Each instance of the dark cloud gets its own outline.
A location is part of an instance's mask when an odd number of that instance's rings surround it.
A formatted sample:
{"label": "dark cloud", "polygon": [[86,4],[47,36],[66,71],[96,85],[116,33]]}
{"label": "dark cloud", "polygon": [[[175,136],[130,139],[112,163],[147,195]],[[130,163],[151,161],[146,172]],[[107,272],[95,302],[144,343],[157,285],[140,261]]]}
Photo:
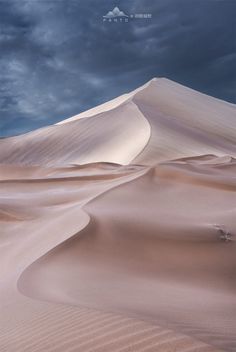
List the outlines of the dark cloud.
{"label": "dark cloud", "polygon": [[[17,134],[61,120],[101,103],[136,87],[155,76],[164,76],[206,93],[236,103],[236,69],[235,30],[236,2],[232,0],[132,0],[127,1],[91,0],[46,0],[0,0],[0,130],[2,136]],[[141,19],[131,20],[127,23],[103,23],[102,16],[117,6],[126,13],[152,13],[152,19]]]}

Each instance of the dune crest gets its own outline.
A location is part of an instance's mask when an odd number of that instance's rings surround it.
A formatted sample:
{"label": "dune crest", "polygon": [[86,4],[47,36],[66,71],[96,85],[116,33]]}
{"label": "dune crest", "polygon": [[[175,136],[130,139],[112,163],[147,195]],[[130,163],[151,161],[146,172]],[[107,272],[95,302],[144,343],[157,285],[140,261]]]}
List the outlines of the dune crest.
{"label": "dune crest", "polygon": [[235,290],[236,183],[235,106],[192,90],[165,79],[154,79],[136,90],[55,125],[43,128],[23,135],[0,140],[0,225],[1,229],[0,250],[0,290],[1,312],[0,350],[7,352],[65,352],[157,352],[199,352],[236,351]]}
{"label": "dune crest", "polygon": [[126,165],[132,162],[151,165],[164,160],[170,160],[185,157],[198,156],[204,154],[214,154],[218,156],[228,155],[235,156],[236,152],[235,142],[236,126],[235,116],[236,110],[234,105],[202,94],[165,79],[154,79],[141,87],[128,94],[83,113],[55,125],[43,128],[23,135],[0,140],[0,163],[32,165],[54,165],[83,164],[95,162],[107,162],[118,163]]}

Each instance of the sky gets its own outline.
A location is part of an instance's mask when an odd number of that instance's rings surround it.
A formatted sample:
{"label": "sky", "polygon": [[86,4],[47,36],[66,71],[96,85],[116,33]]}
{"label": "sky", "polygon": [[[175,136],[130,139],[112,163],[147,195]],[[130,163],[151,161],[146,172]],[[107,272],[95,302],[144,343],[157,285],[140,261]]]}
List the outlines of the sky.
{"label": "sky", "polygon": [[[79,113],[138,87],[154,77],[165,77],[205,93],[232,103],[236,103],[236,0],[69,0],[0,0],[0,137],[16,135],[54,123]],[[128,22],[115,22],[103,21],[103,17],[116,6],[127,15],[140,15],[151,14],[151,18],[129,18]]]}

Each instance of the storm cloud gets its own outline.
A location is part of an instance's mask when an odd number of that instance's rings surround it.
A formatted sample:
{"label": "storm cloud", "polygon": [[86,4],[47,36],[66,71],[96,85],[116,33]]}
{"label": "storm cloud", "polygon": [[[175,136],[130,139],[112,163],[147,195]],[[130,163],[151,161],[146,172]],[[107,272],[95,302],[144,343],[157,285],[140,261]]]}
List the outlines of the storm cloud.
{"label": "storm cloud", "polygon": [[[1,136],[8,136],[26,132],[33,129],[56,122],[71,116],[126,92],[144,83],[154,77],[166,77],[213,96],[236,103],[236,35],[235,31],[236,1],[232,0],[133,0],[129,1],[89,0],[26,0],[18,1],[0,0],[0,128]],[[103,17],[116,6],[126,14],[151,14],[153,18],[131,19],[127,22],[103,22]]]}

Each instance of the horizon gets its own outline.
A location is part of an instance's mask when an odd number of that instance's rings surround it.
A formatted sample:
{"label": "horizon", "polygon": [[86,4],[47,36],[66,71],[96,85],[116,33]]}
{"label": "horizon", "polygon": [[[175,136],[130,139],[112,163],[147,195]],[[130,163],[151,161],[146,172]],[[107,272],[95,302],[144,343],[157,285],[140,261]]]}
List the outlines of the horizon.
{"label": "horizon", "polygon": [[52,124],[46,125],[18,134],[10,136],[0,136],[0,140],[3,139],[20,136],[23,135],[33,132],[36,130],[46,128],[52,125],[59,125],[66,121],[78,116],[81,114],[94,109],[113,100],[118,98],[123,95],[130,94],[135,91],[143,87],[149,83],[155,80],[167,80],[175,84],[180,85],[186,88],[215,99],[222,101],[226,103],[231,104],[236,106],[236,104],[211,96],[208,95],[202,92],[196,90],[192,88],[179,83],[179,82],[170,79],[166,77],[153,77],[140,86],[136,87],[135,86],[133,90],[126,91],[120,95],[113,98],[109,100],[105,101],[86,110],[84,110],[75,115],[66,117],[63,119]]}
{"label": "horizon", "polygon": [[[152,1],[132,0],[128,4],[123,0],[117,2],[101,0],[97,8],[95,0],[83,1],[32,1],[2,0],[0,4],[1,9],[0,20],[1,39],[0,44],[2,56],[0,62],[1,76],[0,105],[0,138],[18,135],[56,123],[111,100],[144,84],[153,77],[164,77],[195,90],[230,103],[236,103],[236,55],[233,37],[235,29],[236,2],[228,0],[223,2],[207,0],[198,2],[182,0],[159,0],[154,5]],[[103,22],[103,17],[116,6],[129,17],[129,23],[115,23]],[[134,13],[150,15],[149,18],[130,19]]]}

